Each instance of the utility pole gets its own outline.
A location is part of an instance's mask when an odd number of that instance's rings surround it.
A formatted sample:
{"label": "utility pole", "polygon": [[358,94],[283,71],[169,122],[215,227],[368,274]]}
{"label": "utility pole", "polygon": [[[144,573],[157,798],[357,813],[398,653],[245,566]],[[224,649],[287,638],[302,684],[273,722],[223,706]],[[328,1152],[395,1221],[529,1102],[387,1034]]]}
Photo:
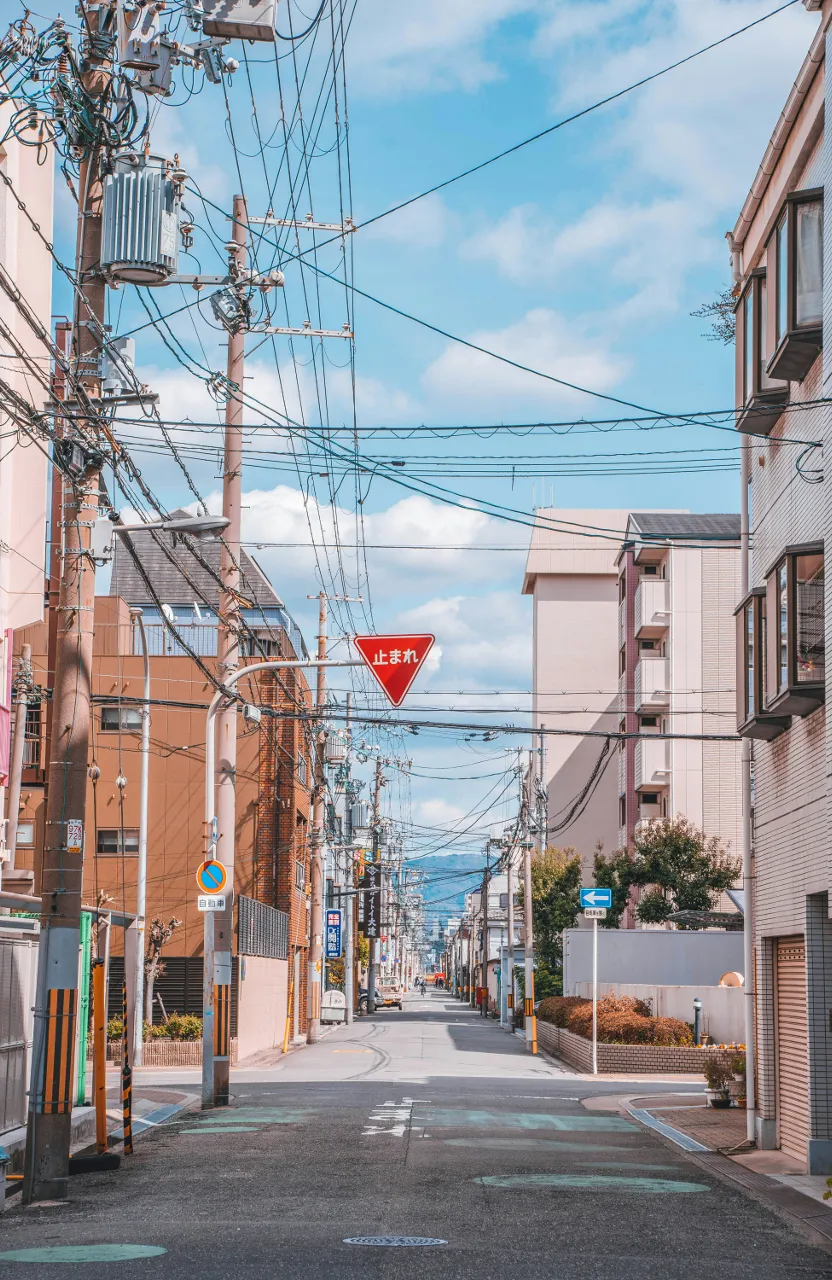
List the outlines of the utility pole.
{"label": "utility pole", "polygon": [[486,842],[486,864],[483,877],[481,896],[482,926],[482,955],[481,978],[481,1000],[480,1011],[482,1016],[487,1016],[489,943],[488,900],[488,894],[490,871],[489,859],[490,851],[490,842]]}
{"label": "utility pole", "polygon": [[[376,867],[377,883],[381,883],[380,865],[381,861],[380,848],[380,792],[385,783],[382,772],[382,761],[379,757],[375,763],[375,775],[373,791],[372,836],[372,860]],[[368,970],[368,1013],[372,1015],[375,1011],[375,995],[377,980],[378,954],[378,938],[373,937],[369,939],[370,956]]]}
{"label": "utility pole", "polygon": [[513,1031],[514,987],[514,915],[513,846],[508,850],[506,871],[507,877],[507,925],[508,963],[507,988],[507,1019],[509,1027]]}
{"label": "utility pole", "polygon": [[[356,901],[354,893],[349,892],[341,897],[343,932],[345,1022],[351,1024],[354,1018],[355,990],[354,976],[355,926]],[[352,795],[349,785],[351,777],[351,739],[352,693],[347,691],[345,724],[346,738],[346,771],[344,791],[344,832],[346,848],[344,871],[349,891],[355,889],[354,854],[352,846],[352,824],[351,815]]]}
{"label": "utility pole", "polygon": [[[525,1035],[527,1046],[533,1054],[537,1054],[537,1038],[536,1019],[534,1009],[534,963],[532,882],[531,865],[533,845],[529,831],[529,797],[528,789],[522,805],[522,834],[524,897],[524,1015]],[[533,765],[530,757],[529,768],[529,790],[533,775]]]}
{"label": "utility pole", "polygon": [[[320,1025],[323,949],[323,853],[325,837],[325,732],[322,726],[315,737],[313,824],[310,852],[311,911],[308,969],[307,1043],[316,1043],[320,1038]],[[317,642],[317,658],[325,661],[327,654],[327,594],[322,590],[319,595],[319,624]],[[322,716],[326,697],[326,670],[319,665],[317,672],[316,707]]]}
{"label": "utility pole", "polygon": [[[214,1035],[213,1105],[228,1105],[230,1084],[230,997],[231,991],[236,805],[237,705],[232,699],[217,715],[217,748],[216,851],[207,851],[225,866],[228,878],[225,911],[205,912],[204,926],[206,955],[213,951],[213,983],[212,1000]],[[228,521],[221,543],[218,642],[218,674],[221,684],[237,669],[239,661],[239,608],[243,434],[243,396],[231,390],[226,402],[223,485],[223,515]],[[229,270],[234,277],[246,272],[247,208],[244,196],[234,196]],[[229,382],[242,391],[244,384],[245,328],[242,324],[228,335],[227,374]],[[213,833],[206,832],[209,843]]]}
{"label": "utility pole", "polygon": [[[14,869],[19,815],[22,772],[23,767],[28,700],[33,681],[30,644],[23,644],[18,666],[15,720],[9,775],[8,802],[5,841],[9,869]],[[0,878],[2,874],[2,864],[0,864]]]}
{"label": "utility pole", "polygon": [[537,842],[538,852],[541,856],[546,850],[548,839],[548,799],[545,781],[545,735],[541,726],[538,736],[539,743],[538,752],[538,772],[536,792],[537,824]]}
{"label": "utility pole", "polygon": [[[67,1198],[78,995],[78,969],[90,721],[90,677],[93,645],[95,574],[90,551],[92,529],[98,514],[100,455],[89,450],[77,475],[63,480],[61,514],[63,551],[57,611],[51,743],[49,756],[43,867],[41,881],[42,904],[23,1194],[24,1203]],[[106,284],[100,272],[102,225],[101,143],[97,139],[80,163],[76,276],[81,290],[75,295],[71,351],[78,380],[91,400],[101,400],[100,341],[105,315]],[[87,42],[83,83],[91,98],[99,103],[113,78],[109,39]],[[88,31],[108,37],[116,16],[113,10],[81,4]]]}

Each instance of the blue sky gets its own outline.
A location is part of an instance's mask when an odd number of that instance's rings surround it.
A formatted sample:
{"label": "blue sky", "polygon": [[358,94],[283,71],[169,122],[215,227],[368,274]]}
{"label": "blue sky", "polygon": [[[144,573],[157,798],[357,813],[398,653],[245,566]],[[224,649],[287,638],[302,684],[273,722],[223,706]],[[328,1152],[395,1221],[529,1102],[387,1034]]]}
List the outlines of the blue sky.
{"label": "blue sky", "polygon": [[[736,216],[819,19],[797,4],[736,40],[499,163],[354,235],[355,285],[430,322],[554,375],[663,412],[728,407],[732,402],[733,352],[702,338],[703,323],[689,313],[730,281],[724,235]],[[768,12],[771,0],[425,0],[359,0],[346,45],[353,216],[358,223]],[[377,628],[435,630],[438,658],[409,707],[499,705],[483,691],[530,689],[530,612],[520,590],[528,529],[412,494],[378,477],[362,488],[364,531],[369,544],[413,542],[434,551],[368,551],[369,587],[353,623]],[[358,428],[615,417],[621,411],[468,351],[358,298],[354,310]],[[396,440],[362,437],[363,452],[406,460],[405,476],[425,454],[444,460],[450,488],[530,512],[534,505],[729,510],[738,508],[737,472],[667,475],[476,478],[467,474],[473,457],[735,447],[732,433],[688,430],[600,435]],[[152,150],[177,152],[208,201],[227,210],[242,178],[251,214],[264,213],[283,149],[277,77],[267,44],[247,50],[265,160],[259,156],[245,66],[236,71],[228,91],[240,172],[227,135],[222,87],[207,84],[183,106],[157,105]],[[315,555],[306,547],[268,546],[333,536],[332,477],[299,482],[294,458],[282,458],[287,470],[246,468],[244,534],[310,637],[314,632],[306,596],[318,589]],[[352,422],[347,343],[326,344],[328,406],[321,412],[305,345],[298,344],[293,367],[285,338],[249,357],[249,394],[310,424]],[[151,327],[136,335],[141,376],[160,392],[166,417],[216,423],[217,410],[201,382],[176,362]],[[341,218],[332,99],[297,212],[331,222]],[[443,784],[413,781],[413,814],[420,823],[457,822],[490,783]],[[171,322],[187,352],[211,369],[224,367],[224,351],[206,303]],[[219,269],[217,249],[229,232],[219,213],[189,196],[197,224],[194,261],[204,270]],[[191,499],[183,477],[168,458],[136,451],[144,472],[169,508]],[[295,325],[315,310],[315,280],[286,261],[285,307]],[[324,328],[339,328],[347,317],[344,289],[323,280],[319,308]],[[345,543],[356,541],[355,488],[349,476],[336,491],[337,520]],[[147,323],[134,293],[111,298],[111,319],[118,333]],[[321,37],[312,57],[303,103],[309,121],[331,42]],[[460,760],[457,748],[412,741],[413,758],[442,768]],[[217,502],[217,464],[191,457],[187,463],[201,491]],[[73,207],[60,187],[58,239],[69,257]],[[285,111],[297,102],[292,58],[279,62]],[[220,434],[206,427],[179,435],[185,447],[218,445]],[[171,287],[154,295],[165,312],[192,300],[192,292]],[[252,431],[252,447],[287,449],[284,435]],[[331,554],[318,556],[327,584],[340,580]],[[277,176],[274,209],[286,211],[285,171]],[[338,271],[337,246],[321,250],[321,268]],[[356,588],[354,551],[346,549],[344,583]],[[296,31],[316,6],[291,2]],[[503,767],[502,742],[492,757],[475,768]],[[293,166],[301,164],[297,130],[289,146]],[[289,13],[281,0],[278,26],[286,31]],[[526,705],[512,693],[501,705]]]}

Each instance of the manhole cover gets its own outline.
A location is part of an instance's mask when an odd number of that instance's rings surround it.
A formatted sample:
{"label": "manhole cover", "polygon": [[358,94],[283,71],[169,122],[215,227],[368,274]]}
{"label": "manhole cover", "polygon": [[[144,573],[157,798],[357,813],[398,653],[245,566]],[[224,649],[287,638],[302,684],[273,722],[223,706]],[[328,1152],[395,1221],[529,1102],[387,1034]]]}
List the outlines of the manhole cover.
{"label": "manhole cover", "polygon": [[402,1246],[434,1246],[448,1244],[446,1240],[435,1238],[400,1236],[364,1236],[366,1237],[345,1238],[344,1243],[350,1245],[379,1246],[389,1246],[393,1247]]}

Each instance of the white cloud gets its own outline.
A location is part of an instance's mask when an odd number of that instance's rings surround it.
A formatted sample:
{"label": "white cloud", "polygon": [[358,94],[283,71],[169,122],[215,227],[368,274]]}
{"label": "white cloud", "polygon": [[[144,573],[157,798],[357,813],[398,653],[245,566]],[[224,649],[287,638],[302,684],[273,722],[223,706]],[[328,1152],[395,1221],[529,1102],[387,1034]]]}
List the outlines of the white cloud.
{"label": "white cloud", "polygon": [[441,643],[441,658],[438,671],[430,683],[446,692],[460,690],[460,695],[454,699],[454,706],[476,707],[477,701],[466,697],[463,691],[477,689],[525,689],[530,687],[531,671],[531,623],[529,602],[519,595],[519,576],[517,590],[495,590],[479,595],[457,595],[432,598],[397,615],[396,624],[403,630],[432,631]]}
{"label": "white cloud", "polygon": [[444,243],[457,220],[438,194],[432,194],[370,226],[362,234],[362,238],[406,244],[410,248],[434,248]]}
{"label": "white cloud", "polygon": [[[470,341],[524,365],[576,385],[604,391],[614,386],[627,370],[625,361],[611,352],[603,339],[588,333],[581,321],[568,321],[559,313],[539,307],[527,313],[521,320],[499,331],[473,333]],[[432,395],[455,401],[464,400],[468,406],[487,407],[493,421],[503,413],[515,415],[522,406],[572,403],[583,398],[578,392],[545,380],[457,344],[450,344],[423,374],[423,385]]]}
{"label": "white cloud", "polygon": [[420,802],[417,808],[418,821],[427,826],[449,826],[455,823],[459,823],[465,816],[467,811],[438,797]]}

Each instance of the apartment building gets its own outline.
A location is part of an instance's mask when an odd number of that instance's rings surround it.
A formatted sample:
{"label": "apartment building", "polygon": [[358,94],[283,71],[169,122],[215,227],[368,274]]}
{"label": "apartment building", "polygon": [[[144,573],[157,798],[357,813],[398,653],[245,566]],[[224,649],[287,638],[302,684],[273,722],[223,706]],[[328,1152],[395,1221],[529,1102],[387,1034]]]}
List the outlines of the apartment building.
{"label": "apartment building", "polygon": [[[732,612],[739,588],[739,516],[672,512],[630,513],[619,510],[544,510],[537,512],[522,591],[533,596],[533,725],[567,730],[567,734],[545,738],[544,780],[548,795],[548,843],[573,846],[583,855],[585,883],[591,883],[593,855],[599,841],[606,851],[630,847],[639,821],[680,813],[740,851],[739,754],[736,744],[661,738],[661,733],[734,733],[733,711],[736,677]],[[617,745],[603,735],[619,732],[649,735]]]}
{"label": "apartment building", "polygon": [[753,751],[753,849],[757,1011],[757,1134],[760,1147],[779,1147],[814,1173],[832,1173],[832,1088],[829,1011],[832,1006],[832,924],[830,920],[830,717],[827,711],[825,542],[832,529],[829,479],[823,475],[820,445],[828,444],[832,419],[825,403],[832,371],[832,292],[829,288],[832,230],[824,216],[825,186],[832,177],[832,136],[825,138],[824,109],[832,87],[825,56],[832,26],[832,1],[804,0],[805,8],[820,12],[819,26],[729,238],[736,291],[736,426],[743,435],[743,481],[749,504],[750,547],[743,595],[736,612],[738,644],[738,727]]}
{"label": "apartment building", "polygon": [[[25,436],[13,448],[4,447],[0,464],[0,819],[5,815],[4,791],[8,783],[12,686],[12,632],[42,618],[47,504],[47,455],[41,447],[25,447]],[[52,325],[52,262],[47,247],[31,223],[38,224],[45,240],[52,240],[54,166],[47,148],[46,164],[38,149],[21,144],[10,129],[10,121],[19,104],[11,100],[0,105],[0,173],[11,182],[14,191],[0,181],[0,261],[4,274],[23,288],[23,303],[48,335]],[[3,380],[12,391],[42,408],[49,398],[51,360],[48,345],[35,335],[12,296],[0,289],[0,320],[4,329],[0,341],[0,359]],[[0,873],[8,890],[29,891],[27,878],[15,872],[14,864],[6,863],[5,826],[0,827]],[[22,193],[29,216],[17,205]]]}
{"label": "apartment building", "polygon": [[618,847],[630,848],[640,825],[654,818],[682,815],[739,854],[741,839],[740,745],[734,741],[704,740],[702,735],[733,734],[736,676],[733,606],[740,587],[740,515],[660,512],[630,514],[618,557],[618,608],[619,730],[640,736],[622,740],[617,749]]}
{"label": "apartment building", "polygon": [[[139,837],[141,699],[143,695],[142,640],[136,614],[140,610],[149,654],[151,698],[148,837],[147,920],[180,921],[163,954],[164,971],[156,982],[155,1022],[171,1011],[201,1013],[203,918],[197,907],[196,870],[205,852],[204,812],[206,711],[215,687],[208,676],[216,670],[219,543],[202,542],[199,553],[208,570],[181,544],[172,563],[150,534],[131,535],[139,565],[117,542],[109,595],[96,597],[92,685],[93,696],[83,902],[94,906],[103,898],[114,912],[135,912]],[[232,1031],[243,1054],[282,1042],[288,1010],[293,1036],[305,1032],[307,953],[309,938],[309,839],[312,768],[305,720],[296,718],[311,706],[310,691],[302,671],[264,673],[240,686],[247,701],[264,709],[259,722],[239,716],[236,805],[234,978],[232,989]],[[260,656],[306,657],[302,636],[257,563],[242,553],[245,632],[242,661]],[[35,892],[39,892],[49,728],[44,703],[30,706],[18,834],[18,863],[34,872]],[[44,623],[20,631],[15,643],[31,643],[35,682],[46,688],[47,629]],[[120,930],[112,930],[110,1014],[120,1010],[123,955]],[[164,619],[174,624],[179,641]]]}

